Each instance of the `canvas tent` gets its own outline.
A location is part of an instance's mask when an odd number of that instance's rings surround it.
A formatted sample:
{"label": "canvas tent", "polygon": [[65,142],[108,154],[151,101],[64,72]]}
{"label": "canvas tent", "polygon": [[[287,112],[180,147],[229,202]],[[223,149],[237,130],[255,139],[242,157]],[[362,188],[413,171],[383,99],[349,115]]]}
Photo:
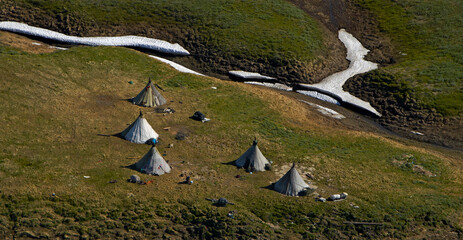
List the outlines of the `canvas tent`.
{"label": "canvas tent", "polygon": [[304,181],[297,171],[295,167],[295,164],[293,164],[292,168],[279,180],[273,185],[273,189],[276,191],[289,196],[297,196],[302,192],[308,188],[309,188],[309,185],[304,182]]}
{"label": "canvas tent", "polygon": [[134,143],[143,144],[147,142],[148,140],[153,139],[157,139],[159,135],[156,133],[148,122],[143,116],[142,112],[140,110],[140,114],[138,118],[127,128],[122,132],[120,134],[121,137],[129,141]]}
{"label": "canvas tent", "polygon": [[164,173],[168,173],[172,170],[171,169],[167,162],[166,162],[158,151],[154,146],[152,146],[148,153],[136,163],[133,166],[136,170],[141,172],[144,173],[152,175],[163,175]]}
{"label": "canvas tent", "polygon": [[150,79],[148,83],[141,92],[135,97],[132,100],[133,103],[141,106],[148,107],[154,107],[162,105],[166,103],[166,100],[159,92],[155,87],[153,83],[152,83]]}
{"label": "canvas tent", "polygon": [[257,144],[257,140],[254,140],[253,145],[241,156],[235,161],[235,165],[240,168],[244,168],[248,171],[250,172],[257,171],[263,171],[267,170],[268,166],[270,166],[270,163],[261,152],[258,147]]}

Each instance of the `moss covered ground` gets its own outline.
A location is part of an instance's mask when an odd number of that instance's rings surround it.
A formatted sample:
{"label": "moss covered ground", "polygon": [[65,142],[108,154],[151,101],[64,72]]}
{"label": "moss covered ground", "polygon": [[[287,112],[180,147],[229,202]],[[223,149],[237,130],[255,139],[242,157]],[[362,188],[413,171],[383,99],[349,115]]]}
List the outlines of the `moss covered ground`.
{"label": "moss covered ground", "polygon": [[404,81],[408,84],[407,88],[422,105],[436,109],[445,116],[457,116],[462,114],[463,98],[463,35],[462,31],[463,17],[460,13],[463,11],[463,3],[457,0],[453,1],[380,1],[360,0],[356,3],[370,10],[374,15],[379,24],[380,30],[391,38],[397,54],[397,63],[391,65],[384,69],[387,73],[393,74],[399,82]]}

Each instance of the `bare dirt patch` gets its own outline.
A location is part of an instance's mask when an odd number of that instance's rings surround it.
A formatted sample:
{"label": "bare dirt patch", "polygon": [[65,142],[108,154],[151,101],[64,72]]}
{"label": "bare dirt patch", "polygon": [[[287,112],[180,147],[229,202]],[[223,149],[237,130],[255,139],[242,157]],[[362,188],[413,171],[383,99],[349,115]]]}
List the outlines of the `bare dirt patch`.
{"label": "bare dirt patch", "polygon": [[29,38],[19,35],[3,31],[0,31],[0,43],[3,45],[15,48],[27,52],[36,54],[45,53],[50,53],[56,51],[56,49],[49,45],[42,42],[33,40]]}

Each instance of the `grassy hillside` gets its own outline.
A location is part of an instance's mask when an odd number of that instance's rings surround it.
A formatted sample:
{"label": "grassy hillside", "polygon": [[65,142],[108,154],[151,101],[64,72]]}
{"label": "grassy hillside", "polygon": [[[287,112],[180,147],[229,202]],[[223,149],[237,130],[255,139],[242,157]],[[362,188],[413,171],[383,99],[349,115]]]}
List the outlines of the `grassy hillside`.
{"label": "grassy hillside", "polygon": [[[33,9],[32,13],[24,13],[36,16],[32,20],[25,16],[19,17],[33,24],[54,29],[71,34],[87,35],[100,35],[105,33],[110,35],[131,34],[140,34],[172,41],[179,42],[195,55],[196,59],[206,62],[202,67],[204,71],[218,71],[222,74],[226,74],[230,69],[220,65],[244,66],[257,68],[261,64],[271,64],[276,68],[287,67],[279,71],[287,70],[288,63],[297,64],[304,68],[318,64],[326,57],[327,53],[319,27],[315,21],[298,8],[282,0],[262,1],[231,1],[227,0],[213,1],[198,0],[188,1],[156,1],[138,0],[134,1],[120,0],[115,1],[111,0],[51,1],[41,0],[23,0],[12,3],[3,3],[13,5],[19,9]],[[53,24],[38,20],[46,15]],[[259,69],[259,71],[277,71],[268,69]],[[11,15],[16,16],[13,11]]]}
{"label": "grassy hillside", "polygon": [[398,55],[397,63],[387,67],[383,70],[394,75],[398,82],[403,81],[407,82],[415,97],[424,105],[436,109],[445,116],[457,116],[463,113],[463,17],[461,13],[463,9],[463,2],[458,0],[420,1],[407,0],[403,1],[381,1],[359,0],[355,2],[370,10],[375,16],[382,31],[391,38]]}
{"label": "grassy hillside", "polygon": [[[14,19],[49,28],[70,34],[91,35],[100,35],[139,34],[179,42],[194,54],[195,62],[186,62],[204,72],[226,74],[228,70],[238,68],[279,77],[283,81],[317,81],[345,66],[343,52],[331,45],[334,40],[323,34],[317,22],[295,6],[283,0],[261,1],[231,1],[223,0],[210,2],[201,0],[187,1],[149,1],[143,0],[131,1],[121,0],[113,1],[105,0],[55,1],[35,0],[1,1],[5,20]],[[381,32],[391,39],[394,46],[396,63],[375,72],[365,79],[373,88],[379,82],[383,85],[378,88],[388,89],[392,86],[396,91],[406,92],[408,97],[418,101],[418,107],[412,111],[419,111],[419,107],[436,110],[424,113],[424,115],[439,113],[437,118],[461,116],[463,110],[462,61],[463,52],[462,17],[463,6],[461,1],[387,1],[356,0],[355,3],[369,10],[378,22]],[[322,12],[319,17],[328,16],[334,12]],[[369,91],[358,95],[365,97],[370,96]],[[373,94],[378,98],[384,97],[380,94]],[[394,83],[388,83],[392,75]],[[401,97],[396,97],[397,102],[401,102]],[[382,114],[390,120],[389,114]],[[381,109],[382,103],[375,107]]]}
{"label": "grassy hillside", "polygon": [[[409,146],[375,135],[343,129],[342,125],[319,115],[302,103],[270,90],[181,73],[134,50],[110,47],[74,47],[69,50],[34,55],[12,47],[1,46],[0,50],[1,98],[0,117],[4,126],[0,129],[0,145],[4,147],[0,154],[0,237],[62,237],[90,239],[101,238],[170,237],[177,238],[184,236],[199,238],[221,237],[238,238],[260,237],[265,238],[314,237],[340,238],[344,237],[375,238],[416,236],[462,237],[463,214],[454,210],[463,208],[461,160],[414,146]],[[146,118],[160,135],[159,150],[173,168],[172,173],[157,177],[142,175],[142,179],[153,180],[153,184],[143,185],[130,184],[125,181],[130,175],[139,173],[124,167],[135,162],[148,151],[149,146],[133,144],[115,137],[104,137],[97,134],[112,134],[121,131],[137,117],[139,108],[124,100],[135,96],[145,84],[149,76],[165,89],[164,95],[176,112],[165,116],[143,107]],[[350,195],[346,201],[321,203],[314,201],[314,196],[300,197],[287,197],[265,188],[280,177],[292,162],[296,162],[301,173],[311,172],[316,178],[311,182],[318,186],[317,192],[324,197],[346,191]],[[251,175],[224,163],[234,160],[248,148],[256,135],[259,140],[259,146],[266,156],[274,162],[273,171]],[[225,197],[236,205],[221,208],[212,207],[205,198]],[[196,122],[188,118],[197,109],[213,120],[207,123]],[[182,185],[182,172],[191,175],[194,185]],[[347,224],[344,222],[374,222],[383,224],[375,226]],[[416,171],[417,165],[437,176],[429,177]],[[177,132],[187,133],[185,141],[174,140]],[[234,219],[225,216],[231,210],[237,211]],[[234,177],[239,174],[244,176],[241,180]],[[166,147],[173,142],[174,148]]]}

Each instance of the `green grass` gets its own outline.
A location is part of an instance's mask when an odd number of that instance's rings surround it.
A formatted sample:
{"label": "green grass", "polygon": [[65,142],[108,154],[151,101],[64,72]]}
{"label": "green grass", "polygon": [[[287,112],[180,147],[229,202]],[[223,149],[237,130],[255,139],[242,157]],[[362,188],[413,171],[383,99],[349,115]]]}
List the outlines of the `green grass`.
{"label": "green grass", "polygon": [[389,66],[384,70],[397,76],[398,79],[408,82],[416,97],[423,106],[435,108],[445,116],[457,116],[463,113],[463,41],[463,29],[462,2],[457,0],[445,1],[417,1],[409,0],[397,2],[391,1],[381,1],[359,0],[359,4],[368,9],[376,16],[381,30],[392,39],[398,56],[398,63]]}
{"label": "green grass", "polygon": [[[292,116],[277,110],[270,99],[257,97],[252,87],[210,78],[180,73],[138,52],[122,48],[104,47],[76,47],[69,50],[37,55],[24,53],[12,55],[8,53],[0,54],[2,76],[1,81],[0,99],[8,103],[1,106],[0,117],[4,125],[0,130],[0,145],[5,147],[0,153],[0,183],[2,187],[0,203],[0,235],[8,236],[15,228],[18,234],[31,231],[40,236],[77,236],[91,238],[110,236],[116,238],[149,236],[157,239],[163,235],[190,236],[200,238],[240,236],[249,237],[280,238],[286,236],[325,237],[336,238],[342,235],[359,236],[367,232],[378,238],[392,235],[397,237],[414,236],[414,227],[447,231],[458,229],[462,215],[454,210],[462,207],[460,168],[448,164],[447,160],[419,150],[396,145],[377,137],[336,132],[330,127],[304,127],[305,119],[287,119]],[[138,114],[138,108],[123,100],[135,96],[145,84],[149,76],[167,91],[162,92],[177,113],[165,116],[143,109],[148,120],[161,137],[159,149],[173,167],[173,173],[158,177],[142,176],[155,182],[150,185],[142,186],[126,183],[125,179],[137,172],[123,167],[133,163],[148,150],[148,146],[132,144],[117,138],[100,137],[97,133],[110,134],[123,130]],[[332,203],[315,202],[312,197],[291,198],[263,188],[278,179],[275,172],[282,166],[296,161],[300,168],[315,167],[317,191],[324,196],[345,191],[349,193],[349,200]],[[225,163],[234,160],[247,149],[255,136],[259,138],[259,146],[266,156],[274,161],[274,171],[250,175]],[[430,178],[393,164],[393,160],[412,154],[415,162],[438,176]],[[236,204],[225,208],[212,207],[205,197],[225,197]],[[167,126],[189,131],[185,141],[175,141],[174,134],[161,129]],[[346,225],[345,221],[388,222],[383,226],[374,228]],[[183,171],[191,171],[195,184],[187,186],[177,184]],[[196,110],[203,111],[212,122],[200,123],[188,118]],[[236,219],[225,217],[229,210],[237,210]],[[238,174],[246,177],[242,181],[233,177]],[[118,184],[108,184],[111,179],[118,179]],[[174,149],[165,147],[173,141]],[[361,206],[356,210],[350,203]]]}

